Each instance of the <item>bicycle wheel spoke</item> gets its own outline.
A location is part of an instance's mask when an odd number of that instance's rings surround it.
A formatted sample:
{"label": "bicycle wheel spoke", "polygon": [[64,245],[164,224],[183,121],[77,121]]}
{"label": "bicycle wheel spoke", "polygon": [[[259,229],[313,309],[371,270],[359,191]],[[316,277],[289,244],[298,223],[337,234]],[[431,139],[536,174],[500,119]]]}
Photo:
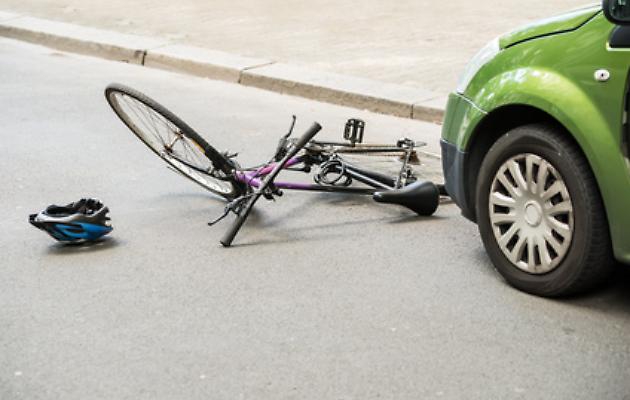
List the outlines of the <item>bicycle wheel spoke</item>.
{"label": "bicycle wheel spoke", "polygon": [[165,137],[161,135],[160,132],[159,128],[156,123],[155,116],[153,110],[149,109],[145,104],[142,104],[143,107],[148,120],[151,125],[152,128],[156,135],[162,139],[163,144],[167,145],[168,141],[169,140],[163,138]]}
{"label": "bicycle wheel spoke", "polygon": [[[185,139],[181,141],[181,146],[185,152],[186,156],[182,157],[191,164],[198,165],[206,165],[211,164],[207,158],[202,159],[198,154],[198,151],[195,151],[194,145],[190,144],[188,140]],[[205,169],[204,167],[200,169]]]}
{"label": "bicycle wheel spoke", "polygon": [[135,107],[129,101],[137,102],[131,98],[124,96],[123,99],[127,105],[128,108],[133,112],[137,119],[141,122],[145,129],[152,133],[153,136],[163,145],[165,145],[164,139],[161,136],[150,129],[150,125],[147,122],[143,112]]}
{"label": "bicycle wheel spoke", "polygon": [[[233,178],[214,174],[214,166],[218,161],[210,158],[206,153],[207,145],[203,139],[182,121],[156,102],[133,90],[120,85],[111,85],[106,91],[107,98],[114,111],[132,131],[139,138],[159,156],[177,171],[207,189],[228,198],[232,198],[235,194],[235,187]],[[219,154],[214,150],[211,154]]]}

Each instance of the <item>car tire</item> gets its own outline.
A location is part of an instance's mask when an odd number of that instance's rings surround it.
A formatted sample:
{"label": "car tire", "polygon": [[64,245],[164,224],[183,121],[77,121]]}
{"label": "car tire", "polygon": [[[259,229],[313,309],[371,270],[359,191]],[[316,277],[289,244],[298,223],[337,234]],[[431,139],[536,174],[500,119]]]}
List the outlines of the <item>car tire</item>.
{"label": "car tire", "polygon": [[497,270],[512,286],[531,294],[547,297],[565,296],[588,291],[605,281],[614,267],[608,223],[596,180],[585,157],[577,145],[557,128],[539,123],[515,128],[498,139],[485,156],[479,172],[476,191],[476,209],[478,226],[485,248]]}

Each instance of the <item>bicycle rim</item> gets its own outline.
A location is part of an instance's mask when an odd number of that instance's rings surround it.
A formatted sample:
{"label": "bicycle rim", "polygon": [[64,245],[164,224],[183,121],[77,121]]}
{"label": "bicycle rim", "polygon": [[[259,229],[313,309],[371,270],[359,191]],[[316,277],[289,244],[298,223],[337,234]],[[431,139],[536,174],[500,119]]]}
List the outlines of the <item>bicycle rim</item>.
{"label": "bicycle rim", "polygon": [[178,117],[155,101],[139,92],[121,85],[110,85],[106,90],[106,97],[113,110],[131,131],[156,154],[170,165],[175,170],[204,188],[228,199],[236,197],[236,190],[231,178],[227,174],[231,171],[226,171],[227,160],[214,160],[208,157],[208,153],[221,157],[216,150],[208,151],[210,145]]}

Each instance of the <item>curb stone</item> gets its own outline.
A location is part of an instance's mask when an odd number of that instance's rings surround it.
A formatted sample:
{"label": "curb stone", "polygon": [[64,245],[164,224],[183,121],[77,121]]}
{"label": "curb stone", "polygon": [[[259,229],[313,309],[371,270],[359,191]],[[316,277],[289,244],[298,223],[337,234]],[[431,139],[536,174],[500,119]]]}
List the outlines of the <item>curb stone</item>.
{"label": "curb stone", "polygon": [[236,83],[240,82],[243,71],[271,64],[273,62],[269,60],[258,59],[239,56],[223,52],[185,45],[173,44],[147,51],[144,63],[145,66],[186,73],[207,78],[221,80]]}
{"label": "curb stone", "polygon": [[65,51],[174,71],[208,78],[221,80],[271,91],[366,110],[383,114],[441,124],[444,114],[446,98],[435,93],[421,89],[332,73],[313,70],[308,68],[260,59],[239,56],[223,52],[176,43],[165,39],[143,37],[48,20],[0,11],[0,36],[42,45]]}
{"label": "curb stone", "polygon": [[311,70],[306,68],[280,63],[275,63],[270,65],[245,71],[242,77],[241,84],[286,94],[299,96],[341,105],[364,109],[375,112],[407,118],[411,118],[414,104],[433,99],[438,97],[433,93],[404,86],[390,84],[359,78]]}
{"label": "curb stone", "polygon": [[445,109],[448,101],[448,96],[440,96],[421,103],[413,104],[412,113],[412,117],[413,119],[441,124],[444,118]]}
{"label": "curb stone", "polygon": [[143,64],[147,49],[158,47],[167,43],[163,40],[155,39],[106,31],[70,24],[30,17],[22,16],[0,22],[0,35],[61,50],[113,60],[127,62],[135,64]]}

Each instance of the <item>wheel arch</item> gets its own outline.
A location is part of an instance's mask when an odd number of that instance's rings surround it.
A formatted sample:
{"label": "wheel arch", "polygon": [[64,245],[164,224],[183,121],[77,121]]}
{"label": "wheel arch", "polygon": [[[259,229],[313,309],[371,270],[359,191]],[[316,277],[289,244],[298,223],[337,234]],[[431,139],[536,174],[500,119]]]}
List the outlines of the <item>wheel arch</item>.
{"label": "wheel arch", "polygon": [[475,210],[476,206],[476,192],[479,169],[488,151],[499,138],[511,130],[520,126],[532,124],[545,124],[555,128],[573,142],[579,148],[582,155],[586,156],[575,137],[560,121],[541,109],[530,105],[522,104],[514,104],[500,107],[487,114],[477,125],[470,136],[467,145],[467,156],[465,164],[466,175],[464,180],[466,187],[466,199],[470,209],[470,217],[476,222],[477,218]]}

